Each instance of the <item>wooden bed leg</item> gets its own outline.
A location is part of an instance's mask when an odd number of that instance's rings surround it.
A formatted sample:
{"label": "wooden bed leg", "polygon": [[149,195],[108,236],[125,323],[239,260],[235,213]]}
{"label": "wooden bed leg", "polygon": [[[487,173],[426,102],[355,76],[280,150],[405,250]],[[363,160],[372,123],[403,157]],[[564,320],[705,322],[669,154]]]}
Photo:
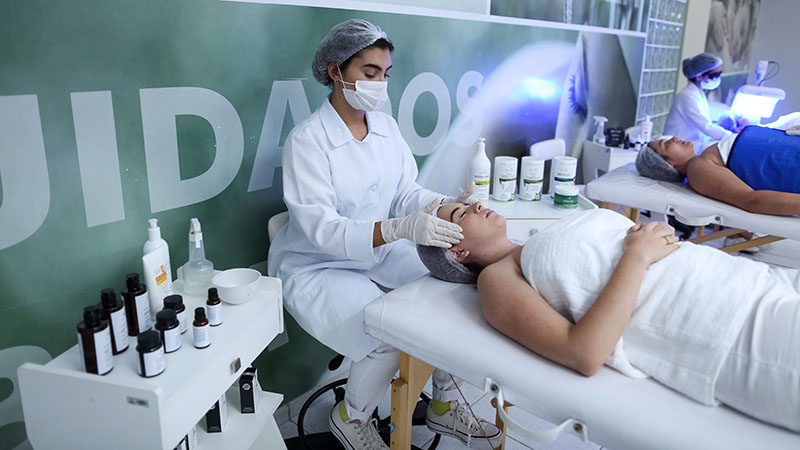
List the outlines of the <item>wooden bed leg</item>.
{"label": "wooden bed leg", "polygon": [[411,446],[411,435],[412,417],[418,398],[428,379],[434,371],[434,367],[401,351],[400,362],[400,376],[392,382],[391,401],[391,422],[393,426],[390,441],[390,449],[395,450],[409,450]]}
{"label": "wooden bed leg", "polygon": [[640,214],[640,209],[631,207],[630,210],[628,218],[634,222],[634,223],[638,223],[639,222]]}
{"label": "wooden bed leg", "polygon": [[705,226],[699,226],[697,232],[697,237],[700,237],[704,235],[705,230]]}
{"label": "wooden bed leg", "polygon": [[[507,427],[500,417],[499,413],[496,413],[495,424],[501,431],[502,435],[501,445],[498,450],[505,450]],[[504,404],[503,410],[508,414],[508,408],[514,405],[506,401]],[[497,410],[497,399],[493,398],[491,401],[491,405]]]}

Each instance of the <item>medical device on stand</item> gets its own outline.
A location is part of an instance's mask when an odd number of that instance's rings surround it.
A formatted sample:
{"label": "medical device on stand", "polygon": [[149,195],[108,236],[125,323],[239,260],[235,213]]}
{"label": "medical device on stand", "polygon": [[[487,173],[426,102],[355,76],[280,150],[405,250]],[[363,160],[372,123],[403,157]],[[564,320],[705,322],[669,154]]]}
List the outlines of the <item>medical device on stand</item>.
{"label": "medical device on stand", "polygon": [[[750,117],[760,121],[760,119],[771,116],[777,103],[785,98],[785,93],[782,89],[763,86],[765,82],[775,77],[780,72],[780,67],[778,63],[774,61],[767,61],[763,60],[758,63],[755,72],[754,85],[745,84],[738,89],[731,105],[731,111],[746,117]],[[768,73],[768,69],[770,64],[775,64],[776,68],[773,72]]]}

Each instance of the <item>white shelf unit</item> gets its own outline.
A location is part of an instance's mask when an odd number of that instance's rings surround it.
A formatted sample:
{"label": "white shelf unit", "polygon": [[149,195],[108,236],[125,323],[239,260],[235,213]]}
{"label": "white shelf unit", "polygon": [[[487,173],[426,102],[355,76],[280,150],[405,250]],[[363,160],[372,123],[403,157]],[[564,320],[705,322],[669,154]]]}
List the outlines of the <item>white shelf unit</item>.
{"label": "white shelf unit", "polygon": [[553,194],[542,194],[541,201],[533,201],[521,200],[517,195],[513,202],[504,202],[491,199],[486,203],[487,207],[506,217],[506,230],[509,238],[525,242],[529,239],[531,235],[572,213],[593,209],[597,209],[597,205],[580,194],[578,198],[578,207],[574,209],[555,208]]}
{"label": "white shelf unit", "polygon": [[[193,348],[191,327],[182,337],[182,348],[166,355],[166,371],[152,378],[143,378],[136,373],[137,356],[135,338],[131,337],[130,346],[124,353],[114,356],[114,368],[109,374],[102,376],[82,372],[78,346],[74,346],[45,365],[26,363],[18,369],[25,424],[29,440],[36,450],[49,450],[104,448],[123,449],[173,449],[190,429],[197,424],[199,449],[248,449],[253,442],[262,440],[262,434],[273,435],[277,427],[272,416],[282,399],[280,394],[262,393],[258,414],[242,414],[230,405],[238,405],[238,392],[229,399],[227,429],[220,433],[206,434],[204,426],[206,412],[238,379],[241,374],[284,327],[281,284],[278,278],[262,277],[257,291],[249,302],[238,305],[222,304],[223,324],[210,329],[212,344],[206,349]],[[204,304],[204,298],[183,295],[187,318],[193,318],[194,308]],[[285,448],[279,432],[267,448]],[[178,280],[175,284],[175,293],[180,293],[182,283]]]}

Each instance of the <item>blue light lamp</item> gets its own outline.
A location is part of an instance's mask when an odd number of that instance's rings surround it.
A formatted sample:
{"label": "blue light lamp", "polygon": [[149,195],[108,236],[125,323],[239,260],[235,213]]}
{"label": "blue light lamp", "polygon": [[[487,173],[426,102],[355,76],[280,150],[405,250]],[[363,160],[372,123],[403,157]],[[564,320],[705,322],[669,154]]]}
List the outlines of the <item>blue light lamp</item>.
{"label": "blue light lamp", "polygon": [[735,113],[747,116],[763,118],[771,116],[777,103],[785,98],[785,91],[781,90],[783,89],[752,85],[743,85],[738,89],[731,106],[731,110]]}

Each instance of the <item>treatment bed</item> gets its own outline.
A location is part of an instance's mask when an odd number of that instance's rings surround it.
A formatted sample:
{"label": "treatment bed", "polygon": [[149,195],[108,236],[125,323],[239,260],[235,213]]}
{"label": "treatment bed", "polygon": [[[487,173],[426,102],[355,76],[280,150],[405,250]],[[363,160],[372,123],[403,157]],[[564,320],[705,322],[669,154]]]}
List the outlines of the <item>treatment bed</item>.
{"label": "treatment bed", "polygon": [[585,188],[585,197],[607,204],[611,203],[634,208],[631,219],[636,221],[639,209],[675,216],[679,221],[688,225],[703,226],[711,224],[730,228],[708,235],[702,235],[702,229],[692,242],[699,243],[737,233],[744,230],[758,233],[766,236],[732,246],[722,248],[723,251],[731,252],[780,240],[784,238],[800,240],[800,216],[780,216],[751,213],[734,206],[703,196],[693,191],[687,184],[654,180],[640,175],[632,163],[615,169],[588,183]]}
{"label": "treatment bed", "polygon": [[[417,398],[434,366],[458,376],[471,385],[485,388],[495,394],[491,387],[500,387],[504,401],[552,423],[562,423],[565,430],[613,450],[668,449],[800,449],[800,435],[753,419],[724,406],[712,407],[705,406],[651,379],[632,379],[605,366],[593,377],[586,377],[540,357],[496,331],[483,318],[478,294],[475,285],[455,284],[425,276],[376,300],[365,308],[365,329],[367,333],[402,350],[400,377],[392,384],[392,422],[397,428],[392,432],[391,445],[392,450],[410,448],[410,418]],[[537,438],[515,424],[504,421],[518,440],[529,441]],[[512,407],[509,416],[514,417]]]}

